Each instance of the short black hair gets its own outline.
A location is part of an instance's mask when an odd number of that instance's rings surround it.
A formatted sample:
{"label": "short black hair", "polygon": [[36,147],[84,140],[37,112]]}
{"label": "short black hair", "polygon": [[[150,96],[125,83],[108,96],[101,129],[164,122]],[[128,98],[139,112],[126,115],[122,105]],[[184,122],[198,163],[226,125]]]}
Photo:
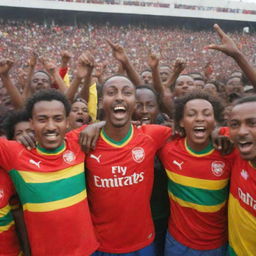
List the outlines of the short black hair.
{"label": "short black hair", "polygon": [[44,74],[48,76],[46,77],[48,77],[50,82],[51,82],[51,78],[49,74],[50,73],[45,72],[47,71],[42,70],[38,70],[34,72],[33,75],[33,76],[38,73],[44,73]]}
{"label": "short black hair", "polygon": [[156,101],[159,107],[160,103],[160,100],[159,95],[153,88],[148,85],[140,85],[136,87],[136,91],[144,89],[147,89],[151,91],[154,95],[156,99]]}
{"label": "short black hair", "polygon": [[14,139],[15,129],[15,125],[21,122],[29,122],[29,118],[27,112],[24,110],[20,110],[18,111],[13,111],[9,112],[5,119],[4,118],[3,124],[3,128],[5,132],[6,136],[8,140],[12,140]]}
{"label": "short black hair", "polygon": [[59,101],[64,104],[65,111],[66,116],[68,116],[70,112],[71,108],[70,104],[68,100],[65,96],[65,95],[55,89],[45,89],[47,90],[42,90],[38,92],[37,92],[28,99],[25,106],[25,111],[26,109],[29,118],[32,118],[32,114],[34,106],[37,102],[44,101],[52,101],[54,100]]}
{"label": "short black hair", "polygon": [[217,122],[221,123],[223,119],[223,113],[224,107],[221,101],[218,97],[213,96],[206,92],[197,90],[176,99],[175,98],[174,105],[174,111],[173,116],[174,118],[175,130],[184,134],[184,130],[179,124],[182,119],[184,115],[184,110],[186,103],[192,100],[197,99],[202,99],[207,101],[212,105],[214,113],[214,117]]}
{"label": "short black hair", "polygon": [[135,89],[135,86],[131,80],[126,76],[121,74],[115,74],[111,76],[106,79],[103,83],[101,89],[101,95],[103,95],[103,90],[105,86],[106,83],[111,79],[115,77],[121,77],[125,78],[131,82],[131,83],[134,87]]}
{"label": "short black hair", "polygon": [[236,106],[237,105],[244,104],[242,103],[256,102],[256,95],[254,94],[255,95],[251,95],[240,98],[237,100],[233,102],[232,107]]}

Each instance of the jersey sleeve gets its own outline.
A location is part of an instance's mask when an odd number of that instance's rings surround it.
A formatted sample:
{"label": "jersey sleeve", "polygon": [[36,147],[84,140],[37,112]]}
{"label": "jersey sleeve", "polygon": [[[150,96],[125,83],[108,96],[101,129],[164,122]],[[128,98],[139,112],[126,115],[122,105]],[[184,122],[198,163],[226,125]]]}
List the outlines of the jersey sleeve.
{"label": "jersey sleeve", "polygon": [[89,125],[84,125],[80,127],[70,131],[68,133],[67,132],[65,137],[68,138],[78,139],[79,137],[80,132],[88,126]]}
{"label": "jersey sleeve", "polygon": [[9,170],[13,168],[13,163],[15,163],[17,161],[18,153],[22,148],[23,146],[19,143],[15,141],[10,141],[4,138],[0,138],[0,168],[4,169],[5,170]]}
{"label": "jersey sleeve", "polygon": [[153,140],[155,144],[157,149],[160,149],[166,142],[171,135],[172,131],[173,130],[169,127],[164,126],[160,125],[143,125],[141,128],[145,134],[149,135]]}

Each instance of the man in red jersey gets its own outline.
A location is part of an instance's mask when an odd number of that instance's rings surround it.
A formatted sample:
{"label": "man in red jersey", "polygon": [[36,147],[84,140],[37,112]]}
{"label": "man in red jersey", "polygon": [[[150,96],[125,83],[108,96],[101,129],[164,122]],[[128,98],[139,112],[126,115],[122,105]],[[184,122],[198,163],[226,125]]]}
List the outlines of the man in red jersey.
{"label": "man in red jersey", "polygon": [[20,144],[14,141],[8,141],[4,139],[0,139],[0,166],[9,173],[14,184],[22,204],[32,255],[37,256],[53,255],[55,256],[62,255],[83,256],[92,254],[98,247],[93,228],[88,208],[84,171],[84,162],[85,154],[81,151],[78,141],[77,133],[70,132],[65,138],[66,131],[68,123],[67,117],[70,111],[70,106],[65,96],[55,90],[46,90],[34,94],[26,104],[26,110],[31,120],[31,125],[34,130],[37,143],[37,147],[31,151],[27,150]]}
{"label": "man in red jersey", "polygon": [[88,170],[87,183],[88,181],[88,198],[93,222],[100,245],[99,250],[93,256],[126,255],[124,256],[141,255],[150,256],[155,255],[154,248],[152,243],[154,239],[154,227],[151,215],[150,202],[154,173],[154,157],[156,152],[165,142],[170,135],[170,128],[156,125],[148,125],[137,128],[131,124],[131,117],[135,107],[135,88],[131,81],[125,77],[120,75],[116,75],[108,79],[103,86],[103,106],[105,113],[106,126],[101,129],[100,136],[94,151],[91,151],[86,160],[86,166]]}
{"label": "man in red jersey", "polygon": [[236,146],[241,156],[237,156],[234,161],[232,171],[232,175],[230,188],[229,207],[229,252],[231,256],[240,255],[246,255],[251,256],[255,255],[256,249],[256,170],[256,116],[255,112],[256,104],[256,96],[252,95],[238,100],[234,105],[231,111],[229,124],[230,130],[230,137]]}

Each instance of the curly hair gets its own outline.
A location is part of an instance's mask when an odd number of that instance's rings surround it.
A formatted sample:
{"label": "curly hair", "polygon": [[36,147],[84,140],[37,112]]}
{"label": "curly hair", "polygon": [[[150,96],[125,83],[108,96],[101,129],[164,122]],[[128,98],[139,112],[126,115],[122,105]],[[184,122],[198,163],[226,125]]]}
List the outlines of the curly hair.
{"label": "curly hair", "polygon": [[184,128],[180,127],[180,122],[182,119],[184,115],[184,110],[186,103],[192,100],[198,99],[202,99],[207,101],[212,105],[214,113],[214,117],[217,122],[220,123],[223,121],[223,116],[224,107],[221,101],[218,97],[213,96],[206,92],[200,91],[194,91],[182,97],[175,99],[174,104],[173,119],[174,117],[175,130],[180,133],[182,133],[185,137],[185,133]]}
{"label": "curly hair", "polygon": [[6,136],[8,140],[12,140],[14,139],[15,129],[15,125],[21,122],[28,122],[29,120],[27,112],[23,110],[19,110],[21,111],[15,111],[9,112],[5,119],[4,118],[3,124],[3,128],[5,132]]}
{"label": "curly hair", "polygon": [[42,90],[32,95],[27,101],[25,106],[25,110],[27,111],[29,119],[30,118],[32,118],[32,114],[34,106],[37,102],[44,101],[51,101],[55,100],[60,102],[63,103],[65,109],[66,115],[67,117],[69,115],[71,108],[70,104],[65,95],[58,91],[54,89],[45,89],[47,90]]}

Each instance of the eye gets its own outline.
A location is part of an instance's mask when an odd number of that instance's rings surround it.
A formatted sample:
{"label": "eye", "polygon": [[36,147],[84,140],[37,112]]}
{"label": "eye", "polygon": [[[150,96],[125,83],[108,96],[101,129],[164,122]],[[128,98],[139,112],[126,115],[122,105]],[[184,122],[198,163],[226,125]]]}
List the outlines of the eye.
{"label": "eye", "polygon": [[231,129],[235,129],[239,127],[239,123],[236,121],[232,121],[232,119],[229,123],[229,125]]}
{"label": "eye", "polygon": [[256,127],[256,119],[249,119],[248,121],[248,125],[252,127]]}

